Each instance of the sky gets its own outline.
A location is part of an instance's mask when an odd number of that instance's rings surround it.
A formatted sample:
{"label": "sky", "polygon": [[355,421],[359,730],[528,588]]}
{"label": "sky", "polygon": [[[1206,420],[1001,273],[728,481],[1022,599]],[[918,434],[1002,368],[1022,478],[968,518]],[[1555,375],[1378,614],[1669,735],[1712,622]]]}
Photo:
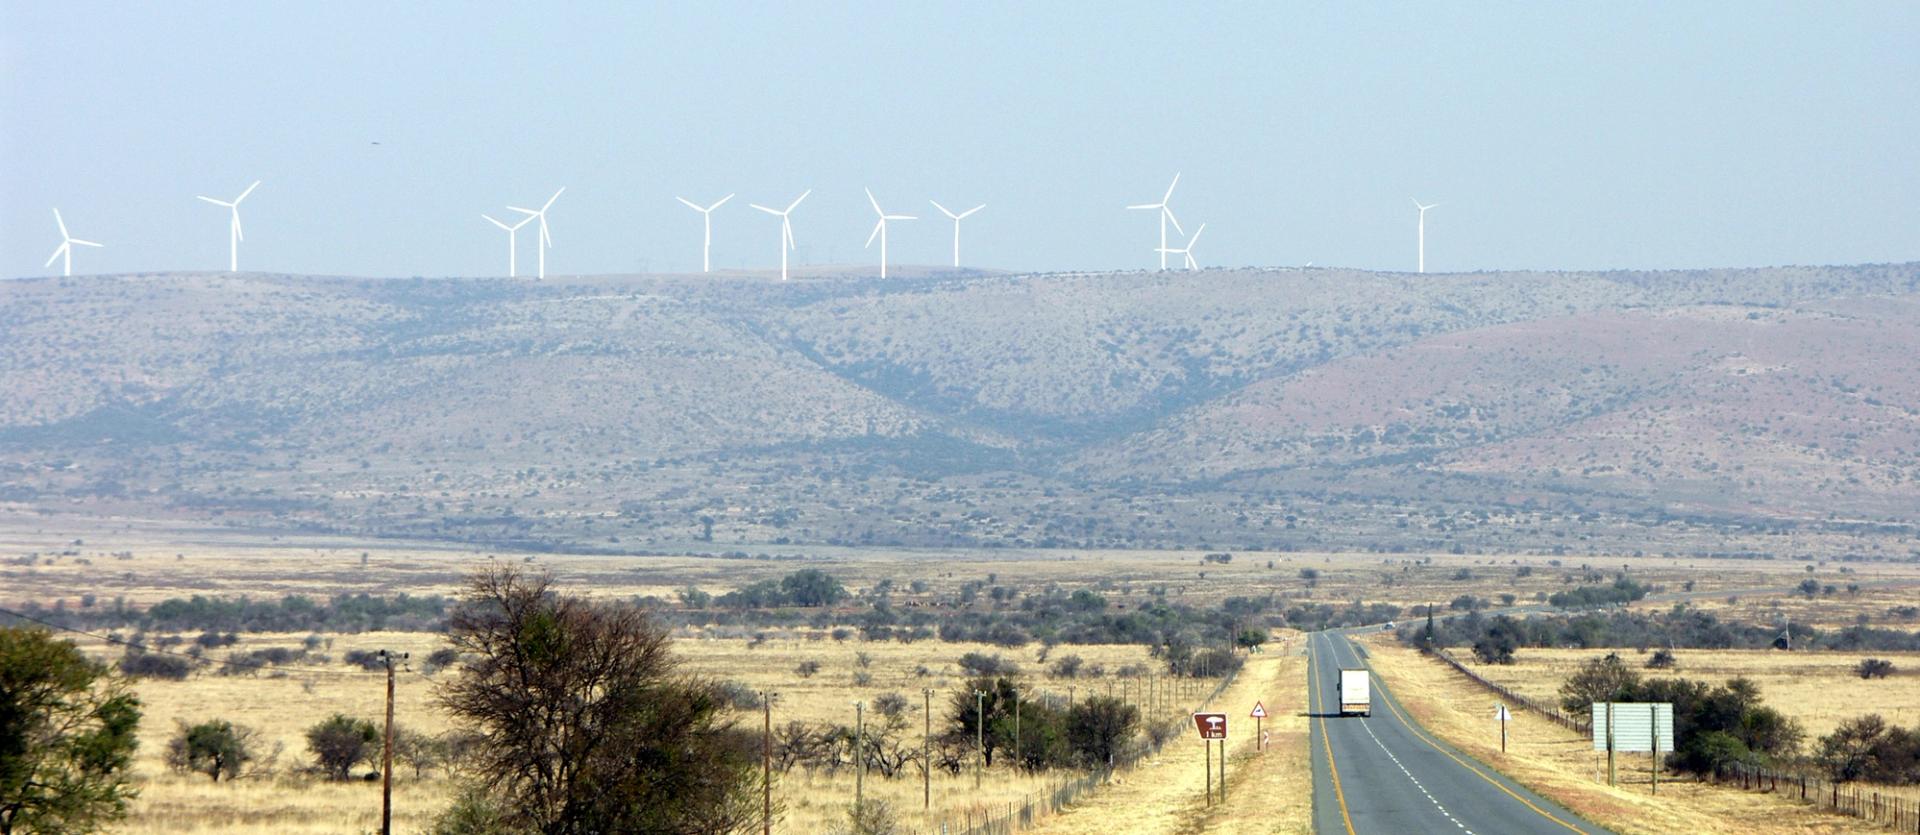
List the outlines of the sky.
{"label": "sky", "polygon": [[[701,218],[673,198],[703,203],[738,194],[712,217],[715,269],[778,269],[779,222],[747,204],[783,205],[812,188],[793,218],[798,264],[877,264],[878,251],[862,249],[876,218],[861,189],[870,187],[888,212],[919,216],[889,229],[893,264],[947,264],[954,227],[929,204],[988,207],[963,223],[964,263],[1008,271],[1142,269],[1158,266],[1156,215],[1123,206],[1156,201],[1179,172],[1172,206],[1187,232],[1207,223],[1194,253],[1203,266],[1336,266],[1412,271],[1416,258],[1416,199],[1427,203],[1427,270],[1692,268],[1920,261],[1920,4],[1908,2],[1386,3],[746,3],[0,2],[0,278],[53,274],[57,207],[76,236],[108,245],[76,252],[75,274],[225,269],[228,257],[227,212],[193,197],[231,199],[257,178],[263,185],[243,203],[242,270],[358,276],[504,276],[507,236],[480,219],[567,189],[551,210],[550,274],[698,271]],[[520,233],[520,271],[534,271],[533,227]]]}

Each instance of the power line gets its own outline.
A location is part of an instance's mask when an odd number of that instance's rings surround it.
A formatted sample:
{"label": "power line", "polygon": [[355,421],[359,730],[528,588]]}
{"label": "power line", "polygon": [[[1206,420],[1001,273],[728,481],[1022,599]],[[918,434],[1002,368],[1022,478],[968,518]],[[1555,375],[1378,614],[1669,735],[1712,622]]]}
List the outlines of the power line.
{"label": "power line", "polygon": [[[90,637],[107,643],[151,653],[180,657],[190,661],[256,670],[270,669],[284,672],[326,675],[353,675],[357,673],[375,673],[379,670],[363,670],[295,667],[273,664],[269,662],[251,662],[229,659],[221,660],[174,651],[165,648],[151,647],[109,634],[105,635],[82,629],[75,628],[11,609],[0,607],[0,615],[8,616],[64,632]],[[407,666],[405,670],[429,681],[433,679]]]}

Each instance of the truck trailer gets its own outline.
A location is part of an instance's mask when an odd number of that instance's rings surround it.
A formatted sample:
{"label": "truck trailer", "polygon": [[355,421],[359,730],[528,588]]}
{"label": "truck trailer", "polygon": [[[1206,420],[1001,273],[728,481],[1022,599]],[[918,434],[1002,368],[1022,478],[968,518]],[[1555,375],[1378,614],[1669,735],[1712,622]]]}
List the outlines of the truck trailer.
{"label": "truck trailer", "polygon": [[1343,669],[1338,670],[1337,691],[1340,716],[1356,714],[1371,717],[1369,672],[1364,669]]}

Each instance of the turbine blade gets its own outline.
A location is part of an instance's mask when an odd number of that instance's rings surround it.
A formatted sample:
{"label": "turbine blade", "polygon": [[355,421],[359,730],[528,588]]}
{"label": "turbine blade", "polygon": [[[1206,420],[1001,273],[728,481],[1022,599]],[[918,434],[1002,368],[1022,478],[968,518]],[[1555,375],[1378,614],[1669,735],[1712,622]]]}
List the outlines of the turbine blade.
{"label": "turbine blade", "polygon": [[52,263],[60,257],[62,253],[68,250],[70,245],[64,241],[53,253],[42,267],[50,267]]}
{"label": "turbine blade", "polygon": [[256,180],[233,201],[236,205],[247,197],[254,190],[261,184],[261,181]]}
{"label": "turbine blade", "polygon": [[781,216],[784,212],[758,204],[749,203],[750,207],[776,216]]}
{"label": "turbine blade", "polygon": [[693,210],[702,212],[707,211],[700,206],[682,197],[675,196],[677,200]]}
{"label": "turbine blade", "polygon": [[980,204],[960,214],[955,220],[962,219],[985,208],[987,204]]}
{"label": "turbine blade", "polygon": [[957,216],[936,201],[928,201],[938,209],[938,210],[951,219],[959,220],[959,216]]}
{"label": "turbine blade", "polygon": [[1164,207],[1163,204],[1140,204],[1136,205],[1129,205],[1124,208],[1131,210],[1143,210],[1160,209]]}
{"label": "turbine blade", "polygon": [[483,219],[504,230],[511,231],[517,227],[510,227],[506,224],[485,214],[482,214]]}
{"label": "turbine blade", "polygon": [[532,216],[536,216],[541,214],[541,211],[537,211],[515,206],[506,206],[509,210],[523,213]]}
{"label": "turbine blade", "polygon": [[204,196],[197,196],[197,199],[220,206],[232,208],[234,204]]}
{"label": "turbine blade", "polygon": [[1202,223],[1188,241],[1186,247],[1190,250],[1200,237],[1206,227],[1206,223]]}
{"label": "turbine blade", "polygon": [[1190,252],[1185,254],[1185,265],[1190,270],[1198,270],[1197,262]]}
{"label": "turbine blade", "polygon": [[78,239],[70,239],[67,243],[99,248],[103,248],[104,244]]}
{"label": "turbine blade", "polygon": [[508,228],[512,231],[515,231],[531,222],[535,219],[535,215],[529,215],[522,218],[522,220]]}
{"label": "turbine blade", "polygon": [[233,210],[231,222],[237,240],[244,241],[244,232],[242,222],[236,206]]}
{"label": "turbine blade", "polygon": [[809,196],[811,192],[811,189],[807,189],[802,195],[797,198],[787,207],[786,212],[790,212],[795,208]]}
{"label": "turbine blade", "polygon": [[1185,235],[1184,230],[1174,214],[1170,208],[1163,205],[1162,210],[1168,220],[1172,223],[1174,227],[1180,234]]}
{"label": "turbine blade", "polygon": [[1161,201],[1163,204],[1170,201],[1171,196],[1177,186],[1181,175],[1177,172]]}
{"label": "turbine blade", "polygon": [[555,192],[555,193],[543,206],[541,211],[543,212],[551,206],[566,189],[564,186]]}
{"label": "turbine blade", "polygon": [[717,201],[706,209],[706,211],[710,212],[724,204],[733,198],[735,195],[731,193],[718,201]]}
{"label": "turbine blade", "polygon": [[790,222],[783,213],[782,232],[788,246],[788,250],[797,250],[797,246]]}
{"label": "turbine blade", "polygon": [[56,207],[53,211],[56,221],[61,233],[63,240],[69,239],[70,235],[62,217],[58,209]]}
{"label": "turbine blade", "polygon": [[870,248],[875,239],[878,237],[885,225],[886,220],[883,215],[882,219],[877,222],[863,248]]}
{"label": "turbine blade", "polygon": [[909,221],[919,219],[915,216],[897,215],[882,215],[883,219],[888,220],[905,220]]}
{"label": "turbine blade", "polygon": [[885,215],[884,211],[882,210],[870,189],[863,189],[867,196],[877,215],[884,217]]}

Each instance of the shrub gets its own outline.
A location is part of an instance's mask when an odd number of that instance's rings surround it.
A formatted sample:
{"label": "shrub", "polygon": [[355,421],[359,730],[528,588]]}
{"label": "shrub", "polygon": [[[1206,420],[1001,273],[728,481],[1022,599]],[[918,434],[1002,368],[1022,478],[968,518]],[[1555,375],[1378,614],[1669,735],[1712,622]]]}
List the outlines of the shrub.
{"label": "shrub", "polygon": [[1111,697],[1093,696],[1074,705],[1068,712],[1067,723],[1068,744],[1074,755],[1086,768],[1103,769],[1114,763],[1121,750],[1132,738],[1139,725],[1140,715],[1138,708]]}
{"label": "shrub", "polygon": [[801,662],[795,667],[795,673],[803,678],[809,678],[818,673],[821,668],[821,663],[816,660],[809,659]]}
{"label": "shrub", "polygon": [[1079,655],[1070,654],[1058,658],[1053,661],[1049,668],[1050,675],[1057,678],[1073,679],[1078,676],[1084,663],[1083,659]]}
{"label": "shrub", "polygon": [[119,669],[125,675],[136,678],[150,678],[170,680],[184,680],[190,672],[191,663],[188,659],[175,656],[140,651],[136,648],[130,648],[122,657],[119,663]]}
{"label": "shrub", "polygon": [[1857,666],[1855,671],[1863,679],[1885,678],[1894,671],[1894,665],[1890,660],[1874,658],[1862,659]]}
{"label": "shrub", "polygon": [[166,765],[177,771],[205,774],[215,783],[223,777],[230,779],[238,777],[257,756],[258,738],[254,729],[222,720],[211,720],[195,725],[179,722],[176,734],[169,742],[165,757]]}
{"label": "shrub", "polygon": [[1673,669],[1676,665],[1676,659],[1674,653],[1669,649],[1664,648],[1655,651],[1646,663],[1647,667],[1651,669]]}
{"label": "shrub", "polygon": [[317,767],[329,780],[346,780],[355,766],[372,760],[379,750],[380,731],[371,721],[337,714],[310,727],[305,734],[309,751],[313,756]]}
{"label": "shrub", "polygon": [[1004,676],[1013,676],[1018,674],[1019,668],[1017,664],[1007,660],[998,654],[990,655],[976,651],[966,653],[957,661],[964,674],[973,677]]}

